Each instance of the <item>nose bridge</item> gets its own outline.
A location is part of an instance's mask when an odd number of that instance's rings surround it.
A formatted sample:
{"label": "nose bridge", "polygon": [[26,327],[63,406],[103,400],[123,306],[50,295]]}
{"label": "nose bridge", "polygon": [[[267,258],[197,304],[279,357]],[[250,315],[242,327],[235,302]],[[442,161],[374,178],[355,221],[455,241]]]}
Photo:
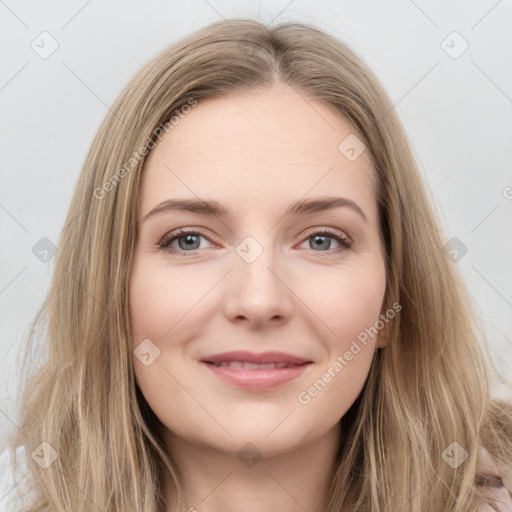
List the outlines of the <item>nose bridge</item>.
{"label": "nose bridge", "polygon": [[288,314],[291,305],[288,289],[279,277],[279,255],[271,234],[265,233],[261,235],[245,237],[236,247],[229,297],[227,303],[227,311],[230,316],[235,317],[243,316],[252,321],[263,322],[277,316],[282,318]]}
{"label": "nose bridge", "polygon": [[240,242],[236,248],[235,270],[236,278],[240,285],[247,291],[271,293],[275,293],[277,286],[275,274],[270,270],[275,267],[276,257],[276,247],[274,247],[271,235],[266,234],[256,237],[251,235],[247,236]]}

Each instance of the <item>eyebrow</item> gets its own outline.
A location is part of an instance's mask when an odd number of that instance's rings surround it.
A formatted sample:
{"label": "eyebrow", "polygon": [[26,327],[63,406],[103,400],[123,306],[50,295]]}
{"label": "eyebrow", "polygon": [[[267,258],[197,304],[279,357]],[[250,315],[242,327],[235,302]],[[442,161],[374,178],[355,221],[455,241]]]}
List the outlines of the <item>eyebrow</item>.
{"label": "eyebrow", "polygon": [[477,473],[475,477],[475,481],[476,485],[493,487],[498,488],[503,487],[503,480],[500,475],[485,473]]}
{"label": "eyebrow", "polygon": [[[222,204],[214,200],[186,199],[173,198],[165,200],[157,205],[145,216],[144,220],[162,211],[180,211],[194,213],[209,216],[216,216],[221,218],[230,217],[230,211]],[[300,215],[330,210],[342,207],[351,209],[357,213],[367,222],[369,222],[362,209],[353,201],[347,198],[335,197],[323,197],[314,199],[300,200],[290,205],[286,211],[284,216],[295,215]]]}

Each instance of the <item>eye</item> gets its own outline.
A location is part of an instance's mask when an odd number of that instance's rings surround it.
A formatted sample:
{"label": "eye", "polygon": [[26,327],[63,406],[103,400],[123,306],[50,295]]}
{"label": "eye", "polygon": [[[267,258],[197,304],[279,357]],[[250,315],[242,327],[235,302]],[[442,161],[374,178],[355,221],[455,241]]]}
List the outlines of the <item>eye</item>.
{"label": "eye", "polygon": [[[186,255],[186,253],[193,255],[198,250],[205,247],[200,247],[200,238],[210,240],[199,231],[190,229],[183,229],[181,228],[166,235],[158,245],[161,249],[165,249],[171,253]],[[302,243],[309,241],[309,249],[320,249],[320,251],[313,250],[315,252],[328,252],[329,254],[342,251],[351,247],[352,243],[349,239],[340,232],[324,228],[312,232]],[[331,247],[332,240],[334,240],[342,247],[333,251]],[[178,248],[172,245],[177,242]]]}
{"label": "eye", "polygon": [[[309,248],[314,249],[322,249],[318,251],[313,252],[329,252],[329,254],[342,251],[351,247],[352,243],[342,232],[332,230],[325,228],[312,232],[303,243],[310,241]],[[333,238],[341,247],[341,249],[332,251],[331,245]]]}
{"label": "eye", "polygon": [[[164,237],[158,245],[163,249],[167,249],[168,252],[181,254],[188,253],[194,254],[196,250],[200,249],[200,238],[208,239],[198,231],[183,229],[179,229]],[[176,240],[178,243],[178,248],[172,247],[172,245]]]}

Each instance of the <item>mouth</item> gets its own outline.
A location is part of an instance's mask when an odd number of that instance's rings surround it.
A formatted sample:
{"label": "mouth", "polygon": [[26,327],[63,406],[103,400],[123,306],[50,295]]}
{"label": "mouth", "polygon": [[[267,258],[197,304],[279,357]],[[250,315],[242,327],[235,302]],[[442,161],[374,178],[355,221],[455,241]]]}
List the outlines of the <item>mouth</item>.
{"label": "mouth", "polygon": [[267,389],[282,385],[300,376],[314,362],[285,353],[269,352],[262,354],[257,354],[246,352],[230,352],[205,358],[200,362],[205,366],[217,377],[228,384],[246,389],[255,390]]}
{"label": "mouth", "polygon": [[[202,362],[225,366],[233,363],[233,367],[240,367],[240,365],[256,365],[261,366],[274,364],[279,368],[307,363],[311,363],[313,361],[291,354],[275,351],[260,353],[255,353],[247,351],[232,351],[213,355],[203,358]],[[255,367],[247,366],[247,369],[258,369]]]}
{"label": "mouth", "polygon": [[305,365],[310,363],[306,362],[299,364],[288,363],[284,362],[278,363],[269,363],[261,364],[244,361],[224,361],[218,362],[204,361],[206,364],[210,364],[217,367],[237,368],[247,370],[270,370],[277,369],[288,368]]}

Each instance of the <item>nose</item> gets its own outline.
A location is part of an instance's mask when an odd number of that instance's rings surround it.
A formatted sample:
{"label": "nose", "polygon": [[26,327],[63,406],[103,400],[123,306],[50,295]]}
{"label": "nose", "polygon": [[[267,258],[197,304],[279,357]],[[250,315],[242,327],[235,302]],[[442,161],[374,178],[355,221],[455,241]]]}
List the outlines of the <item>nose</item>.
{"label": "nose", "polygon": [[226,288],[226,297],[224,301],[224,311],[230,321],[238,323],[245,323],[254,328],[261,328],[267,325],[276,325],[284,323],[289,319],[293,307],[292,300],[293,295],[292,286],[288,281],[286,272],[281,271],[276,258],[270,249],[265,249],[255,260],[245,259],[237,253],[234,254],[234,266],[228,277],[228,284]]}

